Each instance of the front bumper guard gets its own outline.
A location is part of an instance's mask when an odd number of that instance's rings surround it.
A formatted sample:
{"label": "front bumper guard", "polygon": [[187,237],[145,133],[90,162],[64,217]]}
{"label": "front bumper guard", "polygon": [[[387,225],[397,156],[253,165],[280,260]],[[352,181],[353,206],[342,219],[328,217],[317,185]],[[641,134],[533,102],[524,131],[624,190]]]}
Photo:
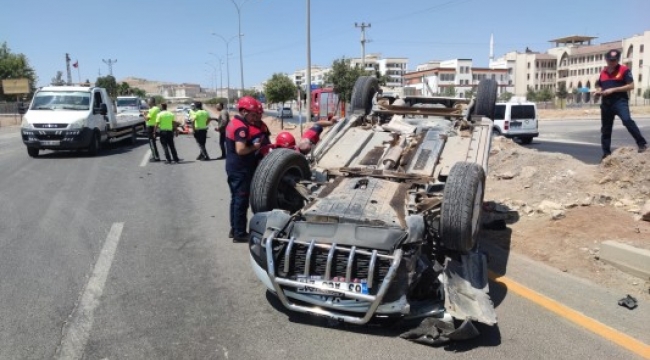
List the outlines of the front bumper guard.
{"label": "front bumper guard", "polygon": [[[392,255],[377,254],[377,251],[357,250],[354,246],[350,248],[344,247],[337,248],[336,244],[330,244],[316,243],[315,239],[308,242],[296,240],[295,238],[287,239],[276,238],[277,232],[273,231],[262,243],[262,246],[266,248],[267,273],[277,295],[284,306],[288,309],[293,311],[327,317],[348,323],[360,325],[366,324],[372,318],[383,299],[397,273],[402,257],[403,251],[397,248]],[[305,286],[305,283],[276,276],[273,252],[273,241],[289,242],[284,256],[289,257],[293,244],[298,243],[309,246],[306,259],[305,276],[309,276],[311,256],[315,247],[324,248],[329,250],[325,279],[329,280],[329,269],[331,269],[333,255],[335,250],[349,251],[348,270],[346,274],[346,282],[350,281],[351,265],[356,254],[371,256],[369,278],[373,272],[373,268],[378,256],[391,260],[391,264],[384,278],[376,295],[360,294],[346,290],[334,289],[324,285],[309,284],[309,287],[320,290],[339,294],[349,298],[371,303],[364,316],[354,316],[335,311],[325,309],[321,307],[310,307],[292,302],[286,294],[282,286],[286,286],[298,288]]]}

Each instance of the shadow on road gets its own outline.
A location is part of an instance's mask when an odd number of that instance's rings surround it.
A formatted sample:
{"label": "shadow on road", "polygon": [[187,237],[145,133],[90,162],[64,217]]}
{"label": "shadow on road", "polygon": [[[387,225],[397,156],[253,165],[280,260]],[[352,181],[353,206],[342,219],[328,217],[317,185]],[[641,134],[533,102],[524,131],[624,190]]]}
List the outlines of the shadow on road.
{"label": "shadow on road", "polygon": [[39,158],[56,159],[85,158],[105,157],[120,154],[128,153],[142,146],[148,146],[148,140],[138,138],[134,145],[128,144],[124,141],[102,145],[101,149],[95,156],[91,156],[87,151],[83,150],[44,150],[39,154]]}

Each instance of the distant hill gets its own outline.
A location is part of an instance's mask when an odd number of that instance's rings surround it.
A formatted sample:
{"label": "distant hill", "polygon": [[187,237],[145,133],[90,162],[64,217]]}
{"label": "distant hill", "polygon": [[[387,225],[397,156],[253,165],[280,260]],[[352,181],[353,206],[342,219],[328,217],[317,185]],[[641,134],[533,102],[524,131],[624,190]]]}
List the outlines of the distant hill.
{"label": "distant hill", "polygon": [[160,87],[164,85],[177,85],[176,83],[159,81],[143,79],[144,78],[130,77],[123,78],[125,79],[118,80],[118,84],[124,82],[128,83],[130,87],[136,87],[142,89],[149,95],[160,95]]}

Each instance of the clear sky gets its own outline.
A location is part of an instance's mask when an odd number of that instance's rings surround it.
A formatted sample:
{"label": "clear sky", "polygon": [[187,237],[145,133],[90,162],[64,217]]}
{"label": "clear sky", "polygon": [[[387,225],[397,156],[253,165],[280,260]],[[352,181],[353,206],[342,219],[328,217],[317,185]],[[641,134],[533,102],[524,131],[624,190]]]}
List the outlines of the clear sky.
{"label": "clear sky", "polygon": [[[224,88],[227,82],[225,42],[211,33],[217,33],[227,39],[234,38],[229,44],[230,86],[236,88],[240,86],[240,77],[237,11],[231,0],[0,0],[0,42],[6,41],[13,52],[25,54],[39,77],[38,85],[47,85],[59,70],[65,72],[65,52],[69,53],[73,62],[78,61],[81,80],[95,80],[99,73],[106,76],[109,67],[101,60],[116,59],[112,72],[118,80],[131,76],[161,81],[196,83],[211,88],[214,69],[206,61],[216,68],[217,86],[220,82],[217,56],[224,60],[221,72]],[[368,22],[366,53],[380,53],[385,57],[407,57],[409,69],[429,60],[472,58],[475,66],[487,66],[490,34],[494,33],[495,57],[513,50],[523,51],[526,47],[542,52],[552,46],[547,40],[570,35],[598,36],[597,43],[617,40],[650,30],[650,0],[489,0],[311,0],[311,60],[313,65],[329,66],[336,58],[361,56],[360,31],[354,23]],[[256,86],[276,72],[289,73],[306,68],[306,0],[234,0],[241,5],[241,21],[245,88]],[[77,69],[72,69],[73,82],[78,80]]]}

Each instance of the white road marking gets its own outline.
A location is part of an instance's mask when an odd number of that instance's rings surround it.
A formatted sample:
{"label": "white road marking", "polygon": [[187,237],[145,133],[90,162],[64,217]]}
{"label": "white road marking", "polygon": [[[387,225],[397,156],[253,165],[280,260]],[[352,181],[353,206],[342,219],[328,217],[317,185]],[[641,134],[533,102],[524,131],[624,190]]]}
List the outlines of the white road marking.
{"label": "white road marking", "polygon": [[93,324],[95,308],[99,305],[105,284],[120,238],[123,228],[124,223],[114,223],[110,230],[90,278],[87,284],[77,307],[73,312],[69,321],[64,331],[59,353],[54,357],[57,359],[81,359]]}
{"label": "white road marking", "polygon": [[600,146],[600,143],[586,142],[572,140],[568,139],[556,138],[538,138],[537,140],[542,142],[563,143],[569,144],[586,145]]}
{"label": "white road marking", "polygon": [[151,149],[148,149],[143,158],[140,164],[140,167],[144,167],[148,163],[149,159],[151,156]]}

